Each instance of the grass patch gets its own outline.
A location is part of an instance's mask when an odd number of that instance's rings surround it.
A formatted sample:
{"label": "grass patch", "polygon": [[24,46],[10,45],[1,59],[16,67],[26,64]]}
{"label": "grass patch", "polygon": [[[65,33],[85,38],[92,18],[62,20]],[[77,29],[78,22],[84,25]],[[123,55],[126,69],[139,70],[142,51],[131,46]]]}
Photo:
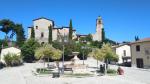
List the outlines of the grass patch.
{"label": "grass patch", "polygon": [[117,75],[117,71],[114,69],[109,69],[108,68],[107,73],[109,76],[113,76]]}
{"label": "grass patch", "polygon": [[76,74],[64,74],[65,77],[75,77],[79,78],[88,77],[93,77],[93,74],[83,73],[78,73]]}
{"label": "grass patch", "polygon": [[37,68],[36,71],[37,73],[42,74],[52,74],[52,71],[54,70],[50,70],[45,68]]}

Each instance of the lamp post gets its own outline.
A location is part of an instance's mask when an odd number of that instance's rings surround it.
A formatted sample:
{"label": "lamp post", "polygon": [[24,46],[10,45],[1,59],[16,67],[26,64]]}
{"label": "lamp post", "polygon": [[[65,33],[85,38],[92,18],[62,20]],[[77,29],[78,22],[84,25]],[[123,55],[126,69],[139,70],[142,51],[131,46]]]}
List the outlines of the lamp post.
{"label": "lamp post", "polygon": [[[82,59],[83,61],[83,66],[84,64],[84,50],[83,51]],[[85,46],[80,47],[83,49],[86,49],[85,48]]]}
{"label": "lamp post", "polygon": [[64,58],[65,46],[64,47],[65,43],[66,41],[67,43],[67,41],[65,37],[65,33],[63,37],[61,36],[62,41],[63,45],[63,49],[62,62],[62,74],[64,74]]}

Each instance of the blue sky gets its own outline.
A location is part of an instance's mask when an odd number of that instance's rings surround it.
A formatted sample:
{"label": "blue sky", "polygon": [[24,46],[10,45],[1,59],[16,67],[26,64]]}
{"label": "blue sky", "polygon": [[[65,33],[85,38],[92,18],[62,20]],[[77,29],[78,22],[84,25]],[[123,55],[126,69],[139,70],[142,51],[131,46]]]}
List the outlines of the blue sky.
{"label": "blue sky", "polygon": [[[134,36],[137,35],[141,38],[150,37],[149,29],[150,27],[150,0],[0,0],[0,19],[7,19],[5,18],[12,20],[17,23],[22,23],[25,30],[25,34],[27,37],[27,28],[28,26],[32,26],[32,20],[37,18],[40,17],[45,17],[54,20],[56,25],[59,26],[68,26],[69,24],[69,20],[72,19],[73,21],[73,26],[77,31],[77,33],[82,34],[94,33],[95,32],[96,24],[96,18],[101,15],[104,23],[104,27],[106,32],[106,37],[119,42],[126,41],[132,41],[134,40]],[[4,33],[0,32],[0,39],[4,38]]]}

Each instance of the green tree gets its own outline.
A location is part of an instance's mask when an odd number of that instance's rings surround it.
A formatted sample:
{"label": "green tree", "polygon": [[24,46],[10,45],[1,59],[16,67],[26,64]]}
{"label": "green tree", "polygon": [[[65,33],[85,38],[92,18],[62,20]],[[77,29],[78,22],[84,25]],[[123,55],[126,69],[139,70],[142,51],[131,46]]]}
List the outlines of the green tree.
{"label": "green tree", "polygon": [[8,38],[8,36],[7,36],[9,32],[13,29],[14,25],[14,22],[9,20],[10,19],[2,19],[4,20],[0,20],[0,27],[1,25],[0,31],[4,32],[6,34],[6,38]]}
{"label": "green tree", "polygon": [[102,46],[101,51],[102,54],[103,52],[103,57],[105,58],[105,62],[107,62],[107,63],[111,61],[118,61],[118,57],[112,49],[110,44],[108,43],[105,44],[105,42]]}
{"label": "green tree", "polygon": [[96,41],[92,41],[90,45],[93,47],[97,48],[101,48],[102,46],[102,42]]}
{"label": "green tree", "polygon": [[16,36],[16,40],[18,46],[19,44],[20,48],[23,44],[25,40],[24,30],[21,24],[16,24],[15,26]]}
{"label": "green tree", "polygon": [[31,28],[31,37],[29,38],[35,38],[35,33],[34,28]]}
{"label": "green tree", "polygon": [[104,60],[104,56],[102,52],[99,48],[94,48],[91,50],[93,51],[89,53],[89,57],[90,56],[97,60],[97,69],[98,67],[98,61],[103,61]]}
{"label": "green tree", "polygon": [[39,47],[40,47],[40,44],[34,39],[28,39],[23,45],[21,48],[23,59],[25,62],[33,62],[35,59],[34,53],[35,55],[34,50]]}
{"label": "green tree", "polygon": [[102,29],[102,42],[106,41],[105,40],[105,31],[103,27]]}
{"label": "green tree", "polygon": [[48,41],[51,45],[52,43],[52,26],[51,25],[47,28],[49,29],[49,34]]}
{"label": "green tree", "polygon": [[[36,59],[43,59],[43,58],[48,58],[48,59],[50,58],[54,60],[59,60],[61,58],[62,55],[62,52],[59,50],[52,47],[52,45],[49,44],[44,44],[43,46],[36,49],[35,51],[35,57],[36,57]],[[58,62],[57,63],[58,63]],[[58,64],[57,64],[58,65]],[[59,66],[58,67],[59,67]]]}
{"label": "green tree", "polygon": [[[110,44],[109,43],[105,44],[106,43],[103,44],[101,49],[96,48],[92,50],[92,51],[89,55],[89,56],[93,56],[96,60],[102,61],[103,61],[107,62],[105,63],[108,64],[108,62],[113,61],[118,61],[118,57],[112,49]],[[99,61],[97,61],[97,62],[98,62]],[[109,65],[107,65],[107,66],[108,66]]]}
{"label": "green tree", "polygon": [[52,54],[53,56],[53,52],[54,48],[50,45],[48,44],[44,44],[44,45],[40,47],[35,50],[35,58],[37,59],[50,58],[51,58]]}
{"label": "green tree", "polygon": [[106,40],[102,43],[108,43],[112,45],[116,45],[118,43],[114,41],[107,38],[104,39]]}
{"label": "green tree", "polygon": [[70,20],[69,29],[69,41],[73,40],[72,39],[73,29],[72,23],[72,20]]}
{"label": "green tree", "polygon": [[93,39],[91,34],[88,34],[88,35],[84,37],[80,37],[80,42],[84,42],[84,41],[88,42],[92,42],[92,38]]}
{"label": "green tree", "polygon": [[139,39],[139,37],[137,36],[135,36],[135,41],[138,41]]}

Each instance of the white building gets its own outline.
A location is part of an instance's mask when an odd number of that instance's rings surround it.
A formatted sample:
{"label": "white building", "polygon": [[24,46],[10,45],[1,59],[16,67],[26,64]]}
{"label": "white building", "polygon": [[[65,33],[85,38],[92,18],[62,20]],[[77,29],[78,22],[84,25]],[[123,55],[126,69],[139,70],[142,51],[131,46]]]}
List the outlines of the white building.
{"label": "white building", "polygon": [[[28,40],[31,36],[31,28],[34,28],[35,34],[35,38],[38,42],[43,43],[48,42],[48,38],[49,34],[48,27],[51,25],[53,29],[52,30],[52,39],[53,41],[57,40],[61,41],[61,37],[59,36],[67,37],[65,38],[68,42],[69,28],[70,27],[56,27],[53,20],[51,20],[43,17],[41,18],[40,18],[33,20],[33,26],[28,28]],[[73,29],[73,39],[76,38],[76,30]]]}
{"label": "white building", "polygon": [[146,39],[142,39],[138,41],[136,41],[132,43],[131,44],[131,48],[132,62],[132,67],[145,68],[150,68],[150,38],[144,38]]}
{"label": "white building", "polygon": [[121,44],[123,45],[119,45],[115,47],[115,51],[116,53],[119,57],[118,63],[121,64],[125,62],[131,62],[131,49],[129,44]]}
{"label": "white building", "polygon": [[91,35],[93,36],[93,39],[95,41],[102,41],[102,32],[103,26],[102,17],[101,19],[100,15],[96,21],[96,33]]}

